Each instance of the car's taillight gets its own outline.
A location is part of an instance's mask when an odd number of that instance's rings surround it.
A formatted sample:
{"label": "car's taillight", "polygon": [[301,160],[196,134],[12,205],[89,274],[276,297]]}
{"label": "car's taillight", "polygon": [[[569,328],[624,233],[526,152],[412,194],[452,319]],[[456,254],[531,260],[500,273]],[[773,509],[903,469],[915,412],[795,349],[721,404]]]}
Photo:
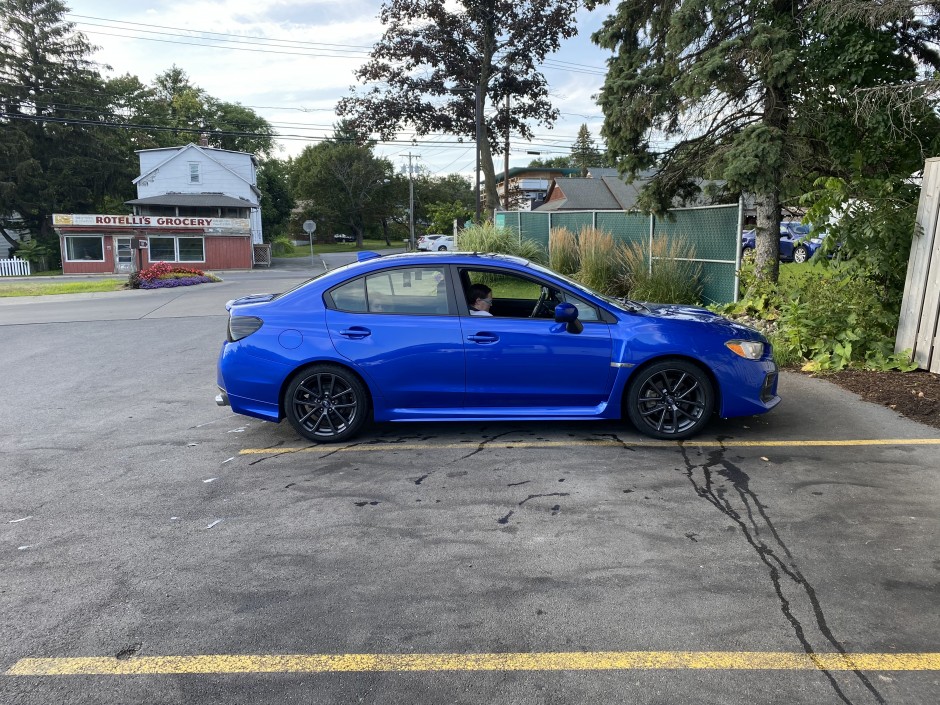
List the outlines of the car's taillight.
{"label": "car's taillight", "polygon": [[249,316],[236,316],[234,315],[229,318],[227,337],[229,342],[234,342],[244,338],[259,330],[262,326],[263,322],[260,318]]}

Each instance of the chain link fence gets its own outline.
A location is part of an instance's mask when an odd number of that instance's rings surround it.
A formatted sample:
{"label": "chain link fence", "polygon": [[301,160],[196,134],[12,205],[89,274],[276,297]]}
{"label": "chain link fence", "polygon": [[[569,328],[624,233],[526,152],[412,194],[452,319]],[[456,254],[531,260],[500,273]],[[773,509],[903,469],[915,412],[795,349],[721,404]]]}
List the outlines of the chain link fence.
{"label": "chain link fence", "polygon": [[550,231],[554,228],[565,228],[576,234],[585,226],[610,233],[615,242],[626,244],[643,244],[646,248],[648,267],[655,268],[657,259],[652,252],[663,250],[657,247],[664,238],[667,244],[679,238],[692,247],[696,257],[688,260],[700,264],[703,274],[703,300],[707,303],[723,303],[736,302],[738,298],[738,276],[740,268],[740,236],[743,219],[743,204],[711,206],[673,209],[662,217],[632,212],[613,211],[543,212],[499,212],[495,214],[495,225],[513,229],[520,237],[535,241],[548,251]]}

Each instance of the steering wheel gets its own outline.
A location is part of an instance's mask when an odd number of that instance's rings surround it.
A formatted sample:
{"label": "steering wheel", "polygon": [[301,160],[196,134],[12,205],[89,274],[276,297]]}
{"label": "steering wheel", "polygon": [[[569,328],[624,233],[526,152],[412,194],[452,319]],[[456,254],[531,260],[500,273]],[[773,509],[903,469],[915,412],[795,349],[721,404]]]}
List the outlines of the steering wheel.
{"label": "steering wheel", "polygon": [[548,287],[543,286],[538,299],[529,317],[538,317],[541,315],[551,315],[552,311],[548,304],[553,298],[551,291]]}

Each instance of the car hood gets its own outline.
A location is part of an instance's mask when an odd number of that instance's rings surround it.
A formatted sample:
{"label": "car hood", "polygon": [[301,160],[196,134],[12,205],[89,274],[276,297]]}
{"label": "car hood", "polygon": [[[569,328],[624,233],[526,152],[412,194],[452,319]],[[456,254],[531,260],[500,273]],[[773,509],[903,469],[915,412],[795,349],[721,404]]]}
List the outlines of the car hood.
{"label": "car hood", "polygon": [[732,338],[738,338],[746,340],[764,340],[764,338],[758,331],[703,308],[681,305],[644,303],[643,305],[649,310],[648,314],[651,318],[705,324],[715,329],[720,330]]}

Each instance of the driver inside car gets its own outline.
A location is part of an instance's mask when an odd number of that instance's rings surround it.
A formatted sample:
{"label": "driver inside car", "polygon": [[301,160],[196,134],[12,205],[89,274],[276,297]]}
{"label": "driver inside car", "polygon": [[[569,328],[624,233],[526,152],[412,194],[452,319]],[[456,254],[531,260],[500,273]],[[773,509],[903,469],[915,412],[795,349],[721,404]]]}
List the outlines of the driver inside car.
{"label": "driver inside car", "polygon": [[492,305],[492,290],[488,287],[482,284],[473,284],[468,289],[467,298],[471,316],[492,316],[490,309]]}

